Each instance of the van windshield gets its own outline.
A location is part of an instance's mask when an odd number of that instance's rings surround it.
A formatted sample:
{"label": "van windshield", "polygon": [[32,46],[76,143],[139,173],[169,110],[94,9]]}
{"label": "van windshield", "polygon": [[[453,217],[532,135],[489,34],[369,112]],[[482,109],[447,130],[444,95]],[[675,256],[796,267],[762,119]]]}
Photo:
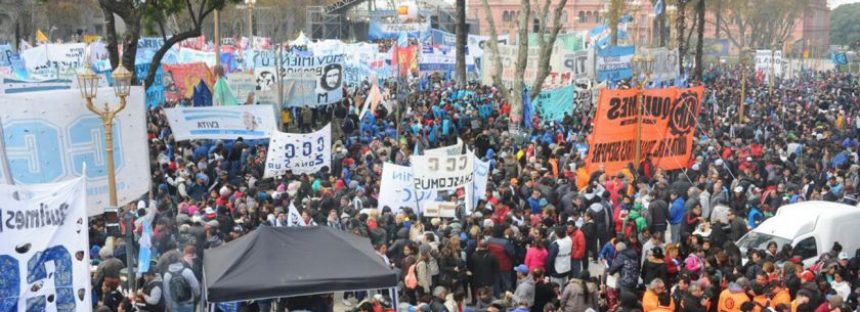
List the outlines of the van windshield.
{"label": "van windshield", "polygon": [[742,255],[745,255],[750,248],[758,250],[766,249],[768,243],[772,241],[776,242],[779,251],[785,244],[791,244],[791,241],[787,239],[771,235],[765,233],[755,232],[749,232],[741,238],[737,243]]}

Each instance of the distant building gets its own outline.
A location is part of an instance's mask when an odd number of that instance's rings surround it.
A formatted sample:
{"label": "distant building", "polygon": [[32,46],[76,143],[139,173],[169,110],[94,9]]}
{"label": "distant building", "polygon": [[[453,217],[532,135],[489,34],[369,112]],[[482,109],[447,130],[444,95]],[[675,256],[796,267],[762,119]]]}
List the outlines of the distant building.
{"label": "distant building", "polygon": [[[785,44],[785,49],[803,50],[791,43],[804,43],[809,50],[824,51],[829,44],[830,22],[830,11],[825,0],[809,0],[809,7],[803,13],[803,17],[797,21],[792,32]],[[563,27],[561,32],[568,32],[588,30],[604,22],[600,12],[607,0],[568,0],[562,13],[561,20]],[[520,6],[520,0],[487,0],[499,35],[508,35],[511,39],[516,36]],[[628,30],[634,39],[638,38],[639,42],[647,42],[651,38],[655,44],[660,39],[649,35],[648,17],[653,11],[650,0],[644,0],[634,16],[634,23],[630,25]],[[481,35],[488,35],[489,31],[483,4],[483,0],[467,0],[467,18],[477,20]],[[710,11],[706,16],[705,37],[710,39],[715,37],[715,16]],[[539,20],[535,13],[538,7],[533,5],[529,32],[535,32],[539,24]],[[553,0],[553,9],[558,4],[559,0]],[[737,52],[738,48],[733,46],[732,50]],[[725,38],[725,33],[720,37]]]}

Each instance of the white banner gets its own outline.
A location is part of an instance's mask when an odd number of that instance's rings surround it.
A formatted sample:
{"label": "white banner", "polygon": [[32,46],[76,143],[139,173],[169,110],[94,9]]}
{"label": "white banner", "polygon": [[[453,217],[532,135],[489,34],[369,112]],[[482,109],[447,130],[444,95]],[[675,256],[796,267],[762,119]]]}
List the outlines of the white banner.
{"label": "white banner", "polygon": [[244,105],[240,106],[198,107],[186,107],[165,109],[165,113],[176,141],[200,139],[225,139],[230,140],[239,138],[248,139],[265,139],[270,137],[272,132],[277,129],[274,108],[270,105]]}
{"label": "white banner", "polygon": [[463,154],[462,149],[464,143],[458,136],[456,145],[454,145],[425,150],[424,155],[448,156],[451,156]]}
{"label": "white banner", "polygon": [[486,193],[490,172],[490,165],[489,161],[480,160],[474,153],[470,152],[468,154],[472,155],[475,159],[475,176],[470,188],[467,188],[467,199],[471,199],[471,203],[467,201],[466,210],[467,208],[466,214],[470,215],[479,201],[486,198]]}
{"label": "white banner", "polygon": [[[256,96],[257,84],[257,78],[253,73],[241,72],[237,72],[235,73],[227,74],[228,85],[229,85],[231,91],[240,103],[246,103],[248,96],[253,92]],[[267,104],[274,104],[272,103],[264,103]]]}
{"label": "white banner", "polygon": [[[0,95],[0,108],[5,137],[6,151],[14,180],[18,184],[32,184],[58,182],[84,175],[86,168],[88,201],[87,206],[89,216],[101,214],[108,205],[109,199],[105,145],[105,133],[101,119],[86,108],[77,89]],[[135,200],[141,195],[149,191],[150,181],[150,164],[145,117],[144,91],[142,87],[132,87],[125,109],[116,115],[112,129],[118,203],[122,205]],[[100,88],[96,100],[100,108],[103,103],[120,104],[112,88]],[[0,176],[8,174],[0,171]]]}
{"label": "white banner", "polygon": [[287,171],[291,171],[295,174],[310,174],[315,173],[324,167],[331,168],[331,123],[320,130],[312,133],[304,134],[285,133],[277,131],[273,131],[268,150],[264,178],[272,177],[285,174]]}
{"label": "white banner", "polygon": [[[548,89],[553,88],[557,88],[569,84],[573,73],[564,68],[565,64],[562,50],[557,44],[553,49],[550,61],[550,71],[543,83],[543,87]],[[507,45],[499,44],[499,53],[502,67],[501,76],[503,83],[507,86],[513,85],[514,79],[517,74],[515,69],[518,47],[515,45]],[[536,47],[529,47],[526,68],[523,74],[525,83],[531,85],[538,73],[538,64],[540,48]],[[494,63],[494,54],[489,49],[485,49],[481,67],[482,73],[482,83],[489,85],[493,85]]]}
{"label": "white banner", "polygon": [[282,64],[284,73],[285,85],[291,81],[301,82],[306,81],[314,81],[315,88],[306,90],[298,89],[305,92],[285,93],[286,107],[298,107],[309,106],[314,107],[339,102],[343,96],[342,88],[344,71],[343,69],[344,55],[340,49],[315,49],[311,55],[303,55],[299,53],[285,54]]}
{"label": "white banner", "polygon": [[92,311],[89,254],[86,187],[84,178],[77,178],[63,182],[44,184],[22,185],[0,185],[0,238],[0,310],[13,312],[34,311]]}
{"label": "white banner", "polygon": [[398,213],[402,207],[412,208],[415,212],[419,211],[419,202],[436,199],[437,194],[436,190],[428,190],[416,191],[413,184],[413,179],[412,168],[391,163],[384,163],[383,168],[379,194],[379,202],[378,207],[381,208],[386,206],[390,207],[394,214]]}
{"label": "white banner", "polygon": [[764,74],[764,76],[769,76],[772,70],[775,76],[780,77],[782,76],[782,51],[774,50],[776,51],[768,50],[757,50],[756,53],[755,64],[755,68],[756,72],[760,72]]}
{"label": "white banner", "polygon": [[68,43],[66,44],[46,44],[28,49],[21,52],[21,57],[24,61],[30,79],[38,80],[59,79],[74,79],[78,69],[84,64],[84,56],[86,48],[86,43]]}
{"label": "white banner", "polygon": [[439,189],[437,190],[449,189],[467,186],[474,178],[474,156],[464,155],[449,156],[435,155],[412,155],[411,161],[414,177],[413,176],[414,185],[416,190],[422,190]]}
{"label": "white banner", "polygon": [[564,68],[572,73],[572,79],[594,79],[594,49],[587,49],[573,52],[564,50],[563,60]]}
{"label": "white banner", "polygon": [[650,77],[652,81],[673,81],[678,78],[679,72],[679,66],[678,49],[657,48],[653,49],[649,49],[648,52],[654,59],[652,73]]}

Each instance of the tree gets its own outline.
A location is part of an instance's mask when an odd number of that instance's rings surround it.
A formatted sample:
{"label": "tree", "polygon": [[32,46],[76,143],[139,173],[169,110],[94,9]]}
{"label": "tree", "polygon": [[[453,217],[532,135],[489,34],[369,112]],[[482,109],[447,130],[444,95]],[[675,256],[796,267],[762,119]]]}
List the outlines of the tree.
{"label": "tree", "polygon": [[[523,108],[523,93],[526,85],[524,73],[527,67],[529,49],[528,44],[529,22],[531,18],[531,0],[520,0],[520,4],[517,29],[518,38],[517,43],[517,52],[514,71],[514,78],[512,92],[508,92],[507,87],[503,82],[501,77],[503,70],[496,37],[498,37],[492,12],[489,7],[488,0],[482,0],[483,7],[486,14],[490,36],[487,46],[493,57],[492,61],[494,70],[492,74],[493,83],[499,91],[502,97],[506,99],[511,105],[510,117],[512,122],[508,125],[512,130],[519,129],[519,124],[522,120]],[[551,58],[554,45],[561,28],[561,15],[568,0],[560,0],[553,11],[551,27],[548,20],[550,7],[552,7],[552,0],[546,0],[540,8],[539,23],[537,35],[539,52],[537,64],[538,68],[535,78],[531,85],[528,96],[532,101],[540,94],[544,81],[550,72],[549,63]]]}
{"label": "tree", "polygon": [[703,51],[705,16],[705,0],[698,0],[696,7],[696,14],[697,38],[695,58],[695,67],[693,75],[695,81],[702,81],[703,69]]}
{"label": "tree", "polygon": [[836,45],[855,45],[860,39],[860,23],[857,22],[857,17],[860,16],[860,3],[855,3],[851,4],[845,4],[841,5],[832,11],[830,16],[831,20],[830,24],[831,28],[830,33],[830,43]]}
{"label": "tree", "polygon": [[455,72],[456,70],[456,80],[460,86],[464,86],[466,83],[466,64],[465,53],[467,37],[466,16],[466,5],[465,0],[456,0],[456,63]]}
{"label": "tree", "polygon": [[796,21],[800,19],[809,2],[805,0],[723,0],[718,7],[721,11],[721,15],[726,17],[719,23],[709,22],[720,28],[720,33],[725,34],[732,44],[740,48],[748,47],[769,49],[780,45],[787,40],[795,26]]}
{"label": "tree", "polygon": [[[154,55],[144,82],[145,87],[149,87],[153,82],[157,70],[161,65],[162,58],[174,45],[184,40],[200,36],[207,17],[216,9],[223,9],[227,3],[239,3],[239,0],[99,0],[99,4],[104,12],[107,26],[107,45],[112,67],[116,68],[119,62],[130,71],[134,69],[137,45],[143,26],[151,30],[157,29],[165,42]],[[113,14],[119,16],[126,25],[126,31],[123,37],[123,54],[120,61],[118,49],[117,34]],[[169,18],[175,18],[180,15],[187,18],[188,22],[177,25],[175,30],[171,30],[166,25]]]}

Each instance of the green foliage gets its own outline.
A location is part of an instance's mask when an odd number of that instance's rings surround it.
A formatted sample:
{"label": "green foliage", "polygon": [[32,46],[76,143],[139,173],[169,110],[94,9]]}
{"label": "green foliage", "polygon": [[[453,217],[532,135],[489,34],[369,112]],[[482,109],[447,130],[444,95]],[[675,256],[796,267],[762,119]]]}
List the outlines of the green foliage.
{"label": "green foliage", "polygon": [[830,40],[831,44],[842,45],[850,45],[860,40],[860,23],[858,23],[858,17],[860,17],[860,3],[854,3],[841,5],[831,12],[831,23]]}

